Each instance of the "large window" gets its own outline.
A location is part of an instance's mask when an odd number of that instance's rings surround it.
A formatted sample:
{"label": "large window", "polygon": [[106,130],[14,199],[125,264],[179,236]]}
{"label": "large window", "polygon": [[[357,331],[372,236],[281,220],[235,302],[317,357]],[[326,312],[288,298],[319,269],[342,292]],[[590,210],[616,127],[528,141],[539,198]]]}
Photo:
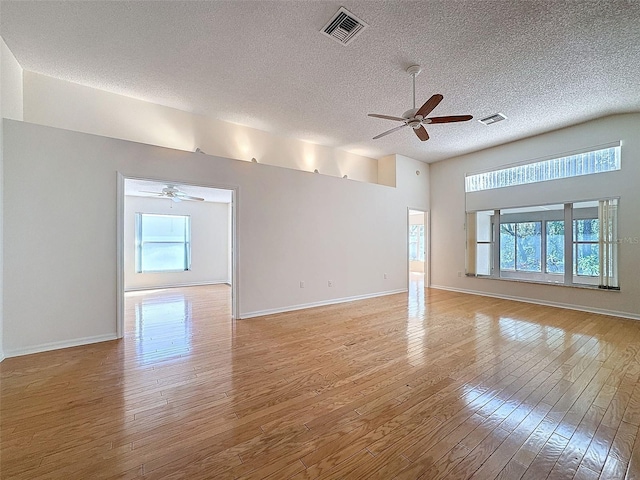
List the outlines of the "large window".
{"label": "large window", "polygon": [[[617,199],[607,200],[474,212],[467,215],[467,227],[469,252],[467,274],[491,277],[573,285],[597,285],[603,288],[617,288]],[[564,227],[571,224],[570,230]]]}
{"label": "large window", "polygon": [[136,273],[151,272],[168,272],[189,270],[191,261],[190,222],[189,216],[136,213],[135,219],[136,223]]}

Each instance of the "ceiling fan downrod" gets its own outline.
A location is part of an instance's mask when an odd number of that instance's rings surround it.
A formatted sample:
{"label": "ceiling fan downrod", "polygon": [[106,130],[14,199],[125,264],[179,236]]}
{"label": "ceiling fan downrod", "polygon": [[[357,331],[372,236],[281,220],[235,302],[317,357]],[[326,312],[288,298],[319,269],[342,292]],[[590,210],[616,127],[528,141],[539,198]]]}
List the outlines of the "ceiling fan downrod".
{"label": "ceiling fan downrod", "polygon": [[415,84],[416,77],[421,71],[421,67],[418,65],[413,65],[407,68],[407,72],[412,78],[412,83],[413,87],[412,91],[413,93],[412,100],[413,110],[416,110],[416,82]]}

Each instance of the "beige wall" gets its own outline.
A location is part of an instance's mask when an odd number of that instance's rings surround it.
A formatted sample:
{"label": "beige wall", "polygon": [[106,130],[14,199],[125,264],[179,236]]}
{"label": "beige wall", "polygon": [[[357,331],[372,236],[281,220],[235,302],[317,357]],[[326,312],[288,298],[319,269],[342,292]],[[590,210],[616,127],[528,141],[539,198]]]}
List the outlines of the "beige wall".
{"label": "beige wall", "polygon": [[372,183],[377,183],[377,160],[349,153],[341,150],[283,137],[253,128],[233,124],[159,105],[30,72],[24,72],[24,120],[28,122],[193,152],[197,148],[211,155],[248,161],[254,156],[260,163],[307,171],[319,170],[321,174],[341,177],[346,174],[350,179]]}
{"label": "beige wall", "polygon": [[15,120],[23,120],[23,70],[1,37],[0,38],[0,56],[2,84],[1,86],[2,104],[2,117]]}

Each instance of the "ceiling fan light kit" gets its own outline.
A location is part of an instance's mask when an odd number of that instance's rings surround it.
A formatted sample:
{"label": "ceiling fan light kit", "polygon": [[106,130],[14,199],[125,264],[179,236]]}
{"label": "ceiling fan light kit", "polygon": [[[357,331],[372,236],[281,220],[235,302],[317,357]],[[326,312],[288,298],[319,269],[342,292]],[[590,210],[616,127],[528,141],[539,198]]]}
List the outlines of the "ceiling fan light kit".
{"label": "ceiling fan light kit", "polygon": [[177,203],[183,200],[194,201],[204,201],[204,198],[192,196],[188,195],[180,190],[174,185],[170,184],[163,188],[161,192],[140,191],[140,193],[146,193],[158,197],[170,198],[173,202]]}
{"label": "ceiling fan light kit", "polygon": [[425,141],[429,139],[429,135],[423,125],[443,123],[447,123],[468,121],[474,118],[470,115],[460,115],[436,117],[427,118],[427,115],[433,111],[443,99],[443,95],[435,94],[429,99],[419,108],[416,107],[415,82],[415,78],[422,70],[419,65],[412,65],[405,71],[412,77],[413,93],[413,107],[402,114],[402,117],[378,114],[369,114],[367,116],[402,122],[403,124],[373,137],[374,140],[392,133],[408,126],[412,128],[421,141]]}

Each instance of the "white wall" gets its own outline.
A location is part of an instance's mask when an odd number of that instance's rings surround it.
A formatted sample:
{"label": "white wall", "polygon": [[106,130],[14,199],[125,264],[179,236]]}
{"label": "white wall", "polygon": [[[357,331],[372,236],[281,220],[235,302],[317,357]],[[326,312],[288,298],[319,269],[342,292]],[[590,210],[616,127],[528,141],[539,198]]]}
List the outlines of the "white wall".
{"label": "white wall", "polygon": [[[3,127],[4,125],[3,118],[22,119],[22,69],[6,45],[3,39],[0,36],[0,252],[2,252],[3,246],[3,204],[4,192],[3,167],[4,163],[3,158]],[[0,254],[0,361],[4,359],[3,336],[3,300],[4,296],[3,283],[3,261]]]}
{"label": "white wall", "polygon": [[[140,289],[230,282],[229,269],[229,204],[221,203],[184,201],[175,203],[168,199],[127,196],[125,200],[124,233],[124,278],[125,290],[136,290]],[[136,212],[158,214],[189,215],[191,222],[191,254],[192,262],[190,271],[153,273],[135,273],[135,216]]]}
{"label": "white wall", "polygon": [[377,183],[377,160],[336,149],[279,136],[256,129],[224,122],[120,95],[25,71],[24,78],[24,120],[28,122],[194,152],[197,147],[208,154],[249,161],[254,157],[261,163],[309,171],[317,169],[323,174],[341,177],[346,174],[351,179],[373,183]]}
{"label": "white wall", "polygon": [[[296,307],[407,289],[407,207],[428,210],[428,178],[426,164],[398,157],[397,188],[265,165],[168,149],[26,123],[7,121],[5,125],[5,286],[5,352],[9,355],[114,337],[116,329],[116,172],[132,177],[174,181],[178,183],[238,187],[238,280],[241,317]],[[305,281],[306,288],[299,288],[299,281]],[[422,167],[421,176],[414,172]]]}
{"label": "white wall", "polygon": [[[604,311],[640,319],[640,276],[637,271],[640,264],[640,138],[640,114],[627,114],[605,118],[430,165],[431,193],[432,286],[521,299],[596,311]],[[599,199],[603,196],[620,196],[619,219],[619,238],[628,239],[619,246],[619,273],[621,292],[615,292],[464,277],[465,263],[465,204],[464,181],[465,174],[496,168],[509,164],[551,156],[562,156],[563,153],[615,142],[622,141],[622,171],[511,188],[510,206],[525,206],[534,203],[544,204],[557,201],[559,188],[566,201]],[[476,198],[477,207],[491,201],[487,194]]]}

